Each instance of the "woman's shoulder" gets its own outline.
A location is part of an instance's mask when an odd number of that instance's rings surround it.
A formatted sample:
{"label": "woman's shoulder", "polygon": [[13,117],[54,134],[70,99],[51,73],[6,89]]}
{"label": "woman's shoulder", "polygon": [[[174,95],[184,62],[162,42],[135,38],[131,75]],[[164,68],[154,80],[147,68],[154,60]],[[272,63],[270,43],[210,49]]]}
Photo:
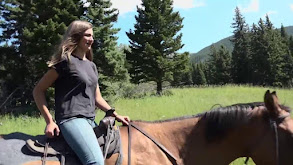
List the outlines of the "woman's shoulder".
{"label": "woman's shoulder", "polygon": [[96,65],[93,61],[87,60],[91,63],[90,64],[96,67]]}
{"label": "woman's shoulder", "polygon": [[92,61],[89,60],[90,64],[94,70],[96,72],[97,72],[97,68],[96,64]]}
{"label": "woman's shoulder", "polygon": [[60,60],[59,61],[59,62],[68,63],[69,59],[68,56],[61,56]]}
{"label": "woman's shoulder", "polygon": [[54,62],[54,64],[50,66],[49,64],[49,68],[53,68],[57,70],[60,70],[62,68],[66,68],[68,66],[68,62],[69,62],[68,58],[64,57],[61,57],[58,61]]}

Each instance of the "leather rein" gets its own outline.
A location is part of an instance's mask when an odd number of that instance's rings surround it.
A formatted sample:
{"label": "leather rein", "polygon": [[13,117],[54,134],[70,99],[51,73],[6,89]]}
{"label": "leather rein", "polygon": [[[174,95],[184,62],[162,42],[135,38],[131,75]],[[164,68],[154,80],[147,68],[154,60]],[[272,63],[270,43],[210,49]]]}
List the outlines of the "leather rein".
{"label": "leather rein", "polygon": [[284,115],[279,117],[275,120],[270,119],[270,122],[273,128],[275,136],[275,148],[276,152],[274,153],[276,153],[275,158],[276,156],[276,161],[277,161],[276,165],[280,165],[279,152],[279,139],[277,125],[278,124],[282,122],[284,121],[282,120],[286,120],[284,119],[290,116],[290,112],[288,115]]}
{"label": "leather rein", "polygon": [[[275,151],[276,165],[280,165],[279,152],[279,136],[277,126],[278,128],[277,124],[282,123],[285,119],[286,118],[290,116],[290,112],[289,114],[280,116],[278,118],[274,119],[269,119],[270,125],[274,132],[275,147]],[[245,164],[246,165],[249,159],[249,157],[246,157]],[[259,141],[263,140],[262,139],[266,134],[265,132]],[[255,148],[257,147],[252,147]]]}
{"label": "leather rein", "polygon": [[168,158],[172,163],[174,165],[178,165],[176,157],[166,148],[156,140],[147,133],[144,131],[139,127],[133,123],[129,122],[128,129],[128,165],[131,165],[131,127],[135,128],[137,130],[142,133],[142,134],[148,138],[154,143],[165,153]]}

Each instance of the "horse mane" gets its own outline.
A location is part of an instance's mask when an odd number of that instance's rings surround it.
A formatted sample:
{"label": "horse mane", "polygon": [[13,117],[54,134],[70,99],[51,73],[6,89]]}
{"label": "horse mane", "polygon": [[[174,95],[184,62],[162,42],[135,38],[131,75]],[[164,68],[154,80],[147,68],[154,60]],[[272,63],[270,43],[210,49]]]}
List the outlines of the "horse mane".
{"label": "horse mane", "polygon": [[[252,117],[252,113],[251,113],[254,108],[260,106],[265,106],[263,102],[254,102],[252,103],[244,103],[231,105],[231,106],[215,108],[210,111],[205,112],[202,117],[200,122],[204,122],[206,127],[205,130],[205,135],[208,142],[213,142],[211,141],[219,140],[225,136],[228,132],[242,125],[246,124],[250,121]],[[265,107],[265,109],[263,117],[264,121],[269,119],[268,112]],[[284,105],[280,105],[282,109],[287,110],[285,111],[291,112],[290,108]]]}
{"label": "horse mane", "polygon": [[200,121],[205,123],[205,136],[208,142],[212,142],[213,141],[222,139],[228,132],[236,128],[241,125],[247,124],[250,121],[251,117],[251,112],[254,107],[260,106],[264,106],[264,103],[259,102],[255,102],[253,103],[246,103],[236,104],[229,106],[225,107],[221,107],[213,109],[204,113]]}
{"label": "horse mane", "polygon": [[[164,120],[150,121],[134,120],[135,122],[152,123],[158,123],[169,122],[187,119],[193,118],[200,117],[199,123],[197,125],[202,122],[205,127],[205,136],[207,141],[210,142],[220,140],[225,137],[226,134],[230,131],[237,128],[238,127],[246,124],[250,121],[252,117],[252,113],[251,113],[254,108],[260,106],[265,106],[263,102],[254,102],[250,103],[241,103],[228,106],[215,108],[209,111],[190,116],[185,116],[168,119]],[[287,110],[285,111],[291,112],[291,110],[288,106],[280,105],[282,109]],[[268,111],[265,111],[264,115],[263,116],[264,120],[268,120]]]}

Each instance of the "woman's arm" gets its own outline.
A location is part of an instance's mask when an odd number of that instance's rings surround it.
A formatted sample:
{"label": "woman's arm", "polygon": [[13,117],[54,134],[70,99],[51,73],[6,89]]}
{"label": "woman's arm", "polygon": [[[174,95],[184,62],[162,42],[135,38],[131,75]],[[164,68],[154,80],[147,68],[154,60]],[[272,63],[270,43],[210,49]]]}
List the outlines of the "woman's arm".
{"label": "woman's arm", "polygon": [[96,95],[96,99],[95,97],[96,105],[96,106],[105,112],[110,109],[111,109],[111,106],[104,100],[102,96],[98,85],[97,84]]}
{"label": "woman's arm", "polygon": [[[103,98],[100,91],[99,86],[100,85],[97,85],[96,94],[96,106],[105,112],[111,109],[111,107]],[[128,125],[128,123],[130,120],[128,116],[123,116],[116,114],[118,113],[114,111],[113,114],[117,121],[121,122],[125,125]]]}
{"label": "woman's arm", "polygon": [[49,111],[47,106],[47,102],[45,96],[45,94],[47,90],[55,81],[58,77],[58,74],[55,69],[49,69],[37,84],[34,89],[33,92],[33,96],[36,104],[38,108],[43,116],[45,120],[47,125],[45,130],[45,134],[49,137],[54,137],[54,131],[56,131],[56,135],[58,136],[60,131],[57,125],[54,121],[52,116]]}

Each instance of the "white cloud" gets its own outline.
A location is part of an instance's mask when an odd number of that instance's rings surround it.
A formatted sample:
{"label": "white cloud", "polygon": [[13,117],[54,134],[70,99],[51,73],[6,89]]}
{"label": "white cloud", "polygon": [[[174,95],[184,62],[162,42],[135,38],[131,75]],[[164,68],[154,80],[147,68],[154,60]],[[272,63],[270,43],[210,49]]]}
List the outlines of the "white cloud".
{"label": "white cloud", "polygon": [[141,6],[141,0],[111,0],[112,6],[113,8],[117,8],[119,10],[119,14],[122,15],[129,12],[133,12],[136,11],[136,6]]}
{"label": "white cloud", "polygon": [[272,15],[277,14],[277,11],[269,11],[265,14],[269,16]]}
{"label": "white cloud", "polygon": [[201,1],[202,2],[196,2],[194,5],[194,7],[201,7],[206,6],[205,2]]}
{"label": "white cloud", "polygon": [[[135,12],[136,10],[136,6],[142,7],[141,6],[141,0],[111,0],[112,6],[113,8],[117,8],[119,11],[120,15],[122,15],[129,12]],[[205,6],[204,0],[174,0],[173,2],[173,6],[174,8],[183,9],[187,9],[196,7],[200,7]]]}
{"label": "white cloud", "polygon": [[176,8],[187,9],[196,7],[200,7],[205,6],[205,3],[202,1],[200,1],[196,0],[194,3],[194,0],[174,0],[173,2],[173,6]]}
{"label": "white cloud", "polygon": [[249,4],[248,5],[244,5],[247,7],[242,7],[242,5],[239,6],[240,10],[244,13],[252,12],[256,12],[259,11],[259,0],[251,0]]}
{"label": "white cloud", "polygon": [[293,12],[293,4],[290,4],[290,8]]}

